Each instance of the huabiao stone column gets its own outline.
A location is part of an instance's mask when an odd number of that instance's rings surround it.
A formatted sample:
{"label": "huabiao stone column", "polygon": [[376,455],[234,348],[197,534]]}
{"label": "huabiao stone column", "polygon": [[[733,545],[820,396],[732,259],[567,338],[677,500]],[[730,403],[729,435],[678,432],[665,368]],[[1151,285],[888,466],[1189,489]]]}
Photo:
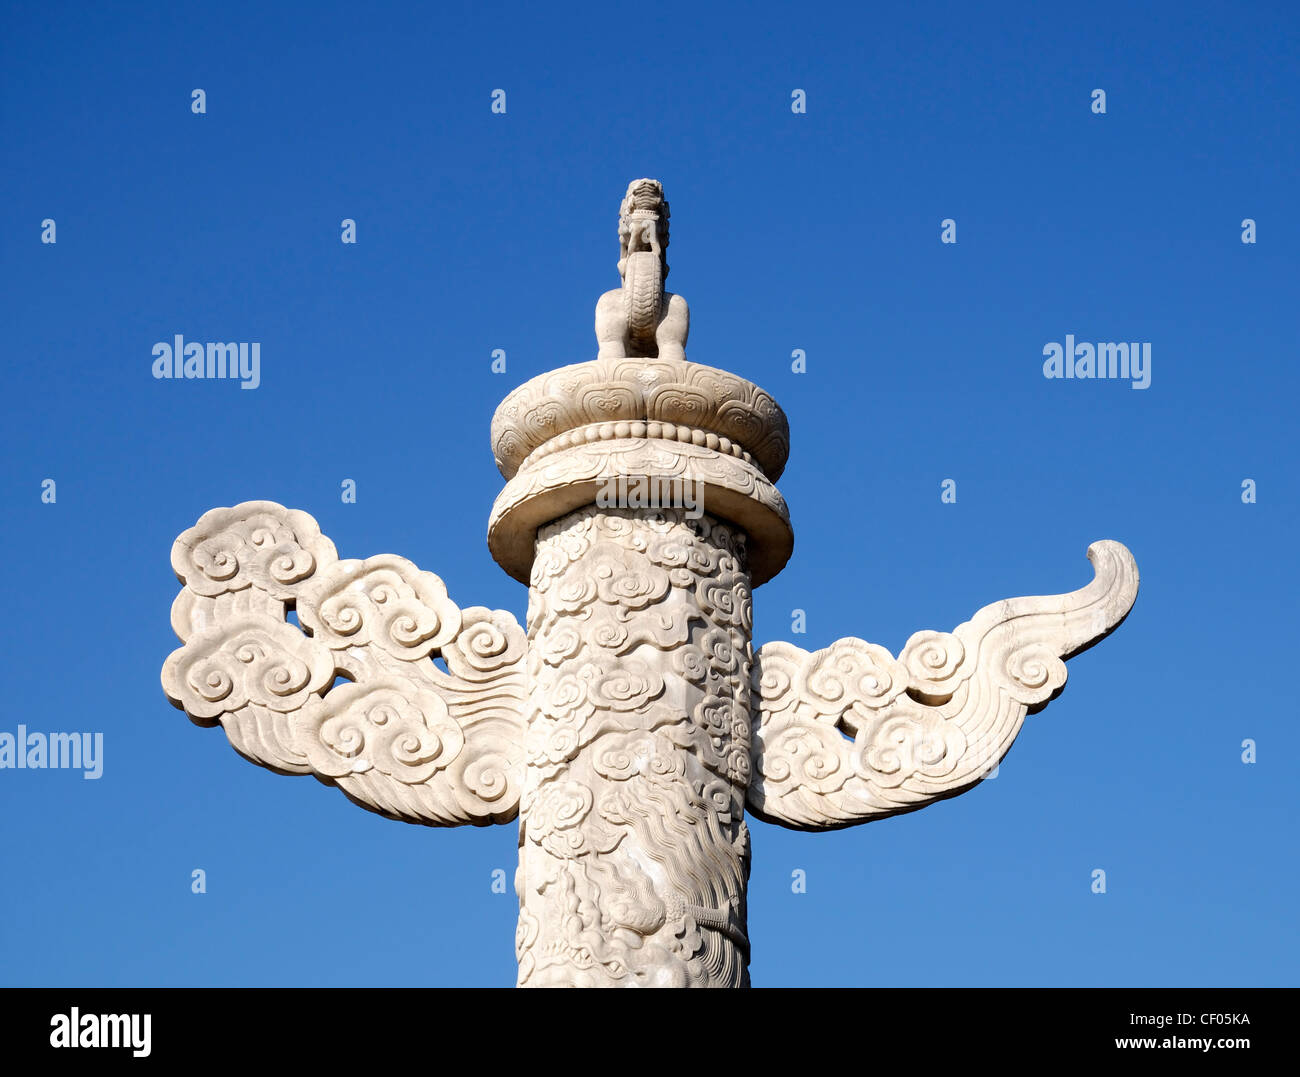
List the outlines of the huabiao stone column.
{"label": "huabiao stone column", "polygon": [[396,554],[344,560],[308,513],[265,500],[210,510],[175,540],[170,561],[181,584],[170,618],[181,644],[162,665],[163,691],[199,725],[220,727],[243,757],[281,774],[311,775],[383,817],[431,827],[519,823],[517,978],[521,986],[746,986],[749,954],[745,901],[749,854],[745,814],[798,830],[831,830],[910,812],[976,787],[1006,754],[1025,722],[1063,691],[1068,660],[1122,624],[1138,594],[1138,566],[1125,546],[1105,540],[1088,547],[1095,578],[1076,592],[995,601],[950,632],[917,631],[898,654],[853,636],[811,653],[782,640],[751,648],[751,592],[783,569],[794,541],[785,504],[776,487],[790,451],[787,421],[772,397],[744,378],[685,359],[690,312],[682,297],[666,291],[669,211],[660,183],[644,178],[629,185],[618,217],[620,287],[601,295],[596,307],[597,358],[536,377],[505,398],[492,421],[492,450],[506,482],[489,517],[488,544],[495,559],[529,590],[526,632],[510,612],[454,602],[439,577]]}
{"label": "huabiao stone column", "polygon": [[[771,481],[785,463],[789,435],[783,413],[761,389],[731,374],[681,360],[622,358],[580,364],[536,378],[506,399],[493,423],[496,458],[510,479],[494,510],[488,541],[503,566],[529,585],[527,731],[520,822],[518,959],[520,985],[745,986],[748,982],[745,901],[750,846],[744,813],[751,768],[751,588],[782,567],[793,546],[785,506]],[[684,504],[636,508],[636,491],[688,493]]]}

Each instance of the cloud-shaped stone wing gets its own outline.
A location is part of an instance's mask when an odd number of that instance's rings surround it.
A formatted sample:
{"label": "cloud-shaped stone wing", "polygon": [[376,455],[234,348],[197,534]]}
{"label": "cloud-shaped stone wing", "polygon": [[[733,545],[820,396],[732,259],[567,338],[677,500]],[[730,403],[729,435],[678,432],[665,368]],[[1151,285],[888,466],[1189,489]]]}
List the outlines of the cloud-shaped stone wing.
{"label": "cloud-shaped stone wing", "polygon": [[[509,612],[455,606],[438,577],[395,555],[341,561],[312,516],[268,501],[211,510],[173,544],[172,565],[184,586],[172,608],[172,625],[184,644],[165,661],[161,682],[170,701],[201,725],[221,724],[234,748],[249,760],[280,773],[314,775],[369,810],[404,821],[435,826],[507,822],[517,814],[524,734],[525,634]],[[287,620],[296,611],[301,630]]]}
{"label": "cloud-shaped stone wing", "polygon": [[756,817],[796,829],[817,830],[840,828],[915,809],[969,789],[990,773],[1010,748],[1026,715],[1041,709],[1064,689],[1065,661],[1104,638],[1124,620],[1136,597],[1139,580],[1136,563],[1126,546],[1103,540],[1087,550],[1096,575],[1088,586],[1066,595],[1009,599],[986,607],[952,633],[925,631],[914,634],[896,660],[886,649],[850,637],[813,654],[783,642],[767,644],[756,653],[752,677],[755,710],[748,808]]}

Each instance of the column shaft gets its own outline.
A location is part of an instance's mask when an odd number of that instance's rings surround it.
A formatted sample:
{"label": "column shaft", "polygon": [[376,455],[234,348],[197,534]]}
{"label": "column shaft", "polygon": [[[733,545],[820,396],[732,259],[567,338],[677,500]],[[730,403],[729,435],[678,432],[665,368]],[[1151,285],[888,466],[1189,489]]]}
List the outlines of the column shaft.
{"label": "column shaft", "polygon": [[538,531],[528,614],[530,698],[527,707],[527,765],[520,816],[518,960],[520,986],[747,986],[745,898],[750,849],[743,814],[750,767],[751,596],[744,533],[707,515],[694,518],[683,510],[603,509],[592,507],[571,513]]}

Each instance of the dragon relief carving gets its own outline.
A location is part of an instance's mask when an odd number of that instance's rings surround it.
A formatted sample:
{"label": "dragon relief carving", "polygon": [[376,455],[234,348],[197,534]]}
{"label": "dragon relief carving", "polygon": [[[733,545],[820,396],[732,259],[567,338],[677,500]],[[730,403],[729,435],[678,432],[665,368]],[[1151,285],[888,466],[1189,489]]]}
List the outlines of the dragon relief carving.
{"label": "dragon relief carving", "polygon": [[669,240],[669,207],[659,181],[641,178],[630,183],[621,207],[619,223],[620,257],[618,264],[622,287],[602,294],[596,305],[595,329],[599,347],[598,358],[642,357],[684,360],[689,326],[689,309],[684,298],[664,290],[668,271],[666,252]]}
{"label": "dragon relief carving", "polygon": [[519,985],[745,986],[748,982],[744,900],[750,847],[743,813],[750,768],[749,700],[751,605],[743,533],[708,516],[691,520],[680,511],[586,510],[568,516],[542,530],[532,574],[528,620],[530,700],[516,889],[520,897]]}

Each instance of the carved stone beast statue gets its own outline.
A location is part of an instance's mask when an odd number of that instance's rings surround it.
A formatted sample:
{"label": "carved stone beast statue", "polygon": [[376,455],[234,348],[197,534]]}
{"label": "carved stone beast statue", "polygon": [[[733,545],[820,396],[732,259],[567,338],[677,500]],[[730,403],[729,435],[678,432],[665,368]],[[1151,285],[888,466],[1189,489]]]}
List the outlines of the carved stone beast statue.
{"label": "carved stone beast statue", "polygon": [[669,208],[659,181],[643,178],[630,183],[620,210],[619,232],[621,252],[618,267],[623,287],[602,294],[596,306],[595,328],[599,346],[598,358],[650,357],[685,360],[684,346],[689,332],[689,309],[683,297],[665,291],[664,284],[669,271],[664,254],[669,241]]}

